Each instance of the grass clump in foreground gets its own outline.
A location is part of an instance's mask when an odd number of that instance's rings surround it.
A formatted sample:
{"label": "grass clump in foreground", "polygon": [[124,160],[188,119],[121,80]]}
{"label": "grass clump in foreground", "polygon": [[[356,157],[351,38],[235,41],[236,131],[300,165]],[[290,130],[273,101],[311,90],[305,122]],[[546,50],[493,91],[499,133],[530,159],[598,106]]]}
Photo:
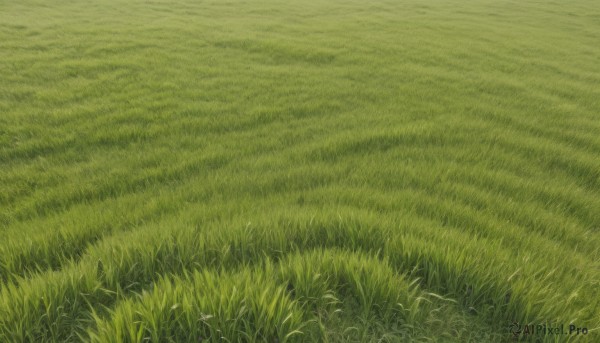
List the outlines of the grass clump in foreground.
{"label": "grass clump in foreground", "polygon": [[600,66],[597,62],[600,8],[594,0],[552,3],[475,0],[311,1],[295,4],[269,0],[235,1],[13,1],[0,2],[0,342],[60,342],[277,341],[369,342],[376,341],[497,342],[511,340],[510,323],[585,326],[588,334],[529,337],[536,341],[600,341],[600,158]]}

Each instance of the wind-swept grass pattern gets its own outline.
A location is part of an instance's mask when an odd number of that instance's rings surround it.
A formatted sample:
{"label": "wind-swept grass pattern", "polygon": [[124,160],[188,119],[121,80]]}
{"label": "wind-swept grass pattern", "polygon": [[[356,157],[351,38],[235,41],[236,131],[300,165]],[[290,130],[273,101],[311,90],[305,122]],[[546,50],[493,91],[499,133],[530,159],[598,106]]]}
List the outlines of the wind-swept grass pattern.
{"label": "wind-swept grass pattern", "polygon": [[546,341],[600,342],[600,3],[589,0],[563,2],[464,0],[285,1],[267,0],[234,1],[0,0],[0,342],[245,342],[506,341],[513,338],[507,327],[513,322],[575,325],[588,328],[589,334],[536,337]]}

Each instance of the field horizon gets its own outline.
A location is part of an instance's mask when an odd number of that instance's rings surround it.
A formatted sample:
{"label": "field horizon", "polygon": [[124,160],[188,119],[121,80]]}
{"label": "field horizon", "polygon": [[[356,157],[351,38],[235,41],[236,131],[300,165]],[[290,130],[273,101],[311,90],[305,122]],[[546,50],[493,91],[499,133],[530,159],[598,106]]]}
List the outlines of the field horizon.
{"label": "field horizon", "polygon": [[600,342],[600,2],[589,0],[558,1],[510,0],[309,0],[301,2],[274,0],[0,0],[0,342],[592,342]]}

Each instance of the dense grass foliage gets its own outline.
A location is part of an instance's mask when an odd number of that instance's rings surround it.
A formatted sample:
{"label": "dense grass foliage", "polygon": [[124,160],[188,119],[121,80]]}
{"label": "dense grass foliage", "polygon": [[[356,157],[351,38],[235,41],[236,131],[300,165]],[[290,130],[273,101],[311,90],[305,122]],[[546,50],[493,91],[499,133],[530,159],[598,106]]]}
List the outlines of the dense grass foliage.
{"label": "dense grass foliage", "polygon": [[509,341],[511,322],[587,327],[588,335],[538,336],[547,341],[600,341],[600,4],[596,0],[548,1],[516,0],[312,0],[297,2],[274,0],[21,0],[0,0],[0,342],[176,342],[227,341],[234,342]]}

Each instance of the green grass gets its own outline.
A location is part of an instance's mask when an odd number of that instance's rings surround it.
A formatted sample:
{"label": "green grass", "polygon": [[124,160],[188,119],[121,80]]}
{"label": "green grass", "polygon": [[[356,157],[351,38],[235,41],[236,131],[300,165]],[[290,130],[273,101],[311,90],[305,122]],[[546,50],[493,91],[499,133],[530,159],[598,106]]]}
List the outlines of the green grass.
{"label": "green grass", "polygon": [[600,3],[593,0],[552,1],[460,0],[312,0],[297,2],[266,0],[201,1],[197,0],[0,0],[0,342],[222,342],[398,342],[510,342],[509,324],[575,324],[589,329],[588,335],[537,336],[529,340],[600,342],[600,45]]}

